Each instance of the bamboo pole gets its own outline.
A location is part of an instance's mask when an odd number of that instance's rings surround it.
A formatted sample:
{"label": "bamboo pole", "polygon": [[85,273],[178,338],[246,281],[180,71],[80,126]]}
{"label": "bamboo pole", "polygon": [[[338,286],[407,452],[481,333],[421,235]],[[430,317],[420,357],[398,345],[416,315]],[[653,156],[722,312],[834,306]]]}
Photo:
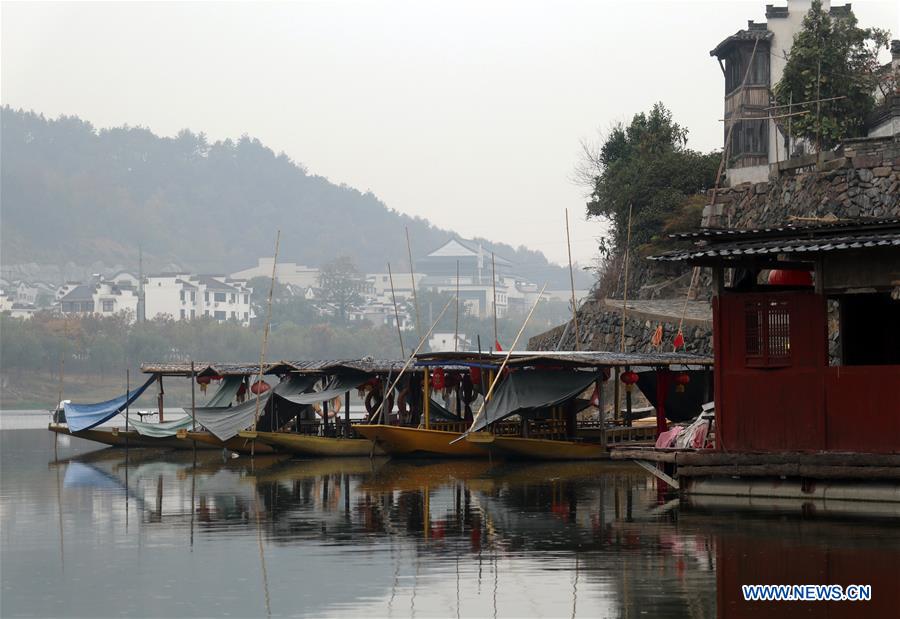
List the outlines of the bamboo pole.
{"label": "bamboo pole", "polygon": [[459,259],[456,262],[456,310],[455,321],[454,344],[454,352],[458,352],[459,324]]}
{"label": "bamboo pole", "polygon": [[579,333],[577,317],[577,310],[574,280],[574,274],[571,251],[570,233],[568,211],[566,207],[565,212],[566,234],[569,266],[572,303],[572,318],[575,336],[574,341],[574,350],[579,351]]}
{"label": "bamboo pole", "polygon": [[625,352],[625,333],[627,313],[628,283],[628,274],[632,218],[632,209],[633,205],[629,204],[626,244],[625,251],[623,305],[621,328],[620,347],[621,352]]}
{"label": "bamboo pole", "polygon": [[493,319],[494,337],[495,341],[492,347],[493,351],[497,349],[497,344],[499,343],[497,321],[497,304],[496,283],[495,260],[494,251],[491,252],[492,270],[492,280],[493,302]]}
{"label": "bamboo pole", "polygon": [[[276,276],[276,268],[280,242],[280,228],[276,234],[275,248],[270,285],[267,302],[267,313],[264,325],[263,337],[260,352],[257,382],[263,381],[263,367],[267,346],[270,325],[272,301]],[[257,388],[253,429],[256,430],[256,425],[258,421],[260,412],[260,397],[259,388]]]}
{"label": "bamboo pole", "polygon": [[388,263],[389,277],[393,304],[398,337],[401,350],[401,357],[406,358],[404,347],[400,325],[398,308],[396,299],[391,266],[389,261]]}
{"label": "bamboo pole", "polygon": [[414,274],[414,269],[411,251],[410,237],[408,227],[406,227],[406,235],[410,272],[411,279],[412,293],[416,315],[416,325],[417,335],[421,336],[421,321],[418,302],[417,301],[416,284]]}
{"label": "bamboo pole", "polygon": [[126,452],[129,445],[128,435],[129,429],[129,411],[130,389],[130,369],[126,367],[126,383],[125,418],[126,422],[125,429],[125,438]]}
{"label": "bamboo pole", "polygon": [[424,370],[423,393],[424,424],[425,429],[430,429],[430,377],[429,379],[430,370],[426,367]]}
{"label": "bamboo pole", "polygon": [[507,351],[503,361],[500,367],[494,375],[487,393],[486,393],[469,429],[462,435],[449,443],[452,444],[463,439],[471,433],[471,429],[477,422],[484,411],[488,400],[489,400],[498,381],[507,365],[512,353],[543,295],[547,285],[544,284],[530,311],[526,317],[515,338],[512,345]]}
{"label": "bamboo pole", "polygon": [[193,359],[191,362],[191,404],[192,426],[192,430],[196,432],[196,399],[195,394],[196,376],[195,365]]}
{"label": "bamboo pole", "polygon": [[378,417],[388,397],[388,394],[392,393],[399,381],[431,334],[436,325],[441,319],[448,308],[454,299],[447,300],[447,302],[425,335],[421,338],[416,348],[413,352],[407,359],[404,365],[384,395],[381,402],[378,407],[369,418],[370,420]]}

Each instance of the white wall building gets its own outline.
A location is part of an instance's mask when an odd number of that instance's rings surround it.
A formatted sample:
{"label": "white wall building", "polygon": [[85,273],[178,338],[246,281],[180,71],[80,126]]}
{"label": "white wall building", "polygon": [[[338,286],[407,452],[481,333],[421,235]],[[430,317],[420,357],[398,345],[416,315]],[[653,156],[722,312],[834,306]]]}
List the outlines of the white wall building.
{"label": "white wall building", "polygon": [[176,320],[189,320],[204,317],[219,321],[234,320],[245,326],[249,325],[251,316],[250,300],[251,288],[247,287],[246,281],[233,279],[225,276],[195,275],[175,273],[149,276],[144,286],[145,315],[147,319],[168,318]]}
{"label": "white wall building", "polygon": [[[414,273],[412,277],[408,271],[406,272],[393,272],[393,276],[394,293],[398,301],[412,297],[412,283],[414,280],[417,288],[426,276],[426,273]],[[391,274],[387,273],[372,273],[365,276],[373,294],[381,300],[386,300],[391,303]]]}
{"label": "white wall building", "polygon": [[[283,262],[275,265],[275,279],[280,283],[303,289],[318,286],[319,269],[298,264],[291,262]],[[257,266],[232,273],[230,277],[235,280],[249,280],[255,277],[271,278],[274,258],[259,258]]]}
{"label": "white wall building", "polygon": [[137,319],[138,297],[137,290],[130,286],[120,285],[100,279],[95,279],[88,283],[73,286],[69,284],[61,288],[59,306],[62,313],[69,315],[83,315],[94,314],[104,316],[110,316],[125,313],[131,323]]}
{"label": "white wall building", "polygon": [[456,348],[454,344],[454,333],[444,332],[434,332],[428,340],[428,344],[430,352],[445,352],[458,351],[462,352],[471,350],[472,343],[466,338],[464,334],[458,334]]}
{"label": "white wall building", "polygon": [[[728,185],[732,186],[744,182],[762,182],[769,179],[769,165],[784,160],[807,146],[803,141],[788,138],[773,118],[773,89],[782,77],[793,43],[793,38],[802,28],[803,19],[811,8],[812,0],[788,0],[786,6],[766,5],[766,22],[749,21],[747,27],[726,38],[710,51],[710,55],[718,59],[725,79],[723,138],[728,135],[730,119],[734,118],[731,139],[729,166],[726,171]],[[831,0],[822,0],[823,9],[835,19],[850,15],[851,5],[831,6]],[[745,86],[741,88],[746,74],[747,78]]]}

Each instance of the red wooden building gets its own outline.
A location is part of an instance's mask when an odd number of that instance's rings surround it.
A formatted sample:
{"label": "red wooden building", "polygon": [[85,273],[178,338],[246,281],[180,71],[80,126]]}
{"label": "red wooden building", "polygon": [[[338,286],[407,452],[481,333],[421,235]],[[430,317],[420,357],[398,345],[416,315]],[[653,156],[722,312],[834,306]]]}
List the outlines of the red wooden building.
{"label": "red wooden building", "polygon": [[887,220],[845,222],[755,230],[709,229],[677,236],[684,241],[695,241],[696,247],[655,256],[654,260],[682,262],[713,269],[715,289],[713,300],[717,450],[725,452],[853,452],[863,454],[900,454],[900,219]]}

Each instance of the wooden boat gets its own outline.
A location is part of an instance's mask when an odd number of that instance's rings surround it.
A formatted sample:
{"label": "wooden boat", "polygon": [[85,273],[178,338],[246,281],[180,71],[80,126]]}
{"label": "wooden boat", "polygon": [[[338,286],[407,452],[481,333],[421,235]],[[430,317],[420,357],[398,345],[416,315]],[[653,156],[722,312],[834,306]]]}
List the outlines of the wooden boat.
{"label": "wooden boat", "polygon": [[465,441],[497,456],[510,458],[534,460],[598,460],[609,459],[609,453],[602,443],[554,439],[528,438],[505,436],[499,436],[484,432],[476,432],[467,435]]}
{"label": "wooden boat", "polygon": [[276,453],[277,450],[270,445],[259,442],[253,445],[253,441],[239,436],[235,436],[224,441],[207,431],[201,430],[195,431],[187,431],[179,432],[177,439],[182,443],[189,446],[195,441],[200,449],[201,444],[204,448],[225,449],[242,454],[269,454]]}
{"label": "wooden boat", "polygon": [[366,438],[377,443],[388,455],[398,457],[452,457],[473,458],[488,457],[488,452],[480,447],[464,440],[452,442],[462,436],[461,432],[395,426],[376,424],[361,424],[354,426],[354,430]]}
{"label": "wooden boat", "polygon": [[256,442],[258,449],[263,446],[299,455],[329,457],[366,457],[372,455],[385,455],[385,451],[368,439],[362,438],[347,438],[325,437],[286,432],[241,431],[238,436],[242,439]]}
{"label": "wooden boat", "polygon": [[[57,433],[117,447],[177,449],[191,449],[192,445],[175,437],[163,437],[165,438],[143,436],[133,430],[126,431],[118,428],[98,429],[91,429],[72,433],[66,425],[50,423],[47,430]],[[214,448],[206,444],[202,445],[198,443],[197,447],[203,449]]]}

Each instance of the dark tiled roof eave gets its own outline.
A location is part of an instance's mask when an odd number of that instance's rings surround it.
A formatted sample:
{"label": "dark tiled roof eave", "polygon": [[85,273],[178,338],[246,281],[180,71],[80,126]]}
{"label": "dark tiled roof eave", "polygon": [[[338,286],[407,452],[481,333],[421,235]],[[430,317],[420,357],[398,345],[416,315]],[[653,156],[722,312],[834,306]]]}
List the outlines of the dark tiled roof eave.
{"label": "dark tiled roof eave", "polygon": [[727,243],[716,243],[690,249],[672,251],[649,257],[650,260],[671,262],[698,261],[711,258],[766,256],[781,254],[789,254],[797,257],[824,252],[893,247],[900,248],[900,230],[895,231],[849,234],[837,234],[809,238],[745,240]]}
{"label": "dark tiled roof eave", "polygon": [[748,29],[741,30],[723,40],[713,49],[709,53],[711,57],[721,57],[724,52],[733,45],[739,42],[760,40],[761,41],[767,41],[771,39],[773,35],[770,31],[763,29]]}

